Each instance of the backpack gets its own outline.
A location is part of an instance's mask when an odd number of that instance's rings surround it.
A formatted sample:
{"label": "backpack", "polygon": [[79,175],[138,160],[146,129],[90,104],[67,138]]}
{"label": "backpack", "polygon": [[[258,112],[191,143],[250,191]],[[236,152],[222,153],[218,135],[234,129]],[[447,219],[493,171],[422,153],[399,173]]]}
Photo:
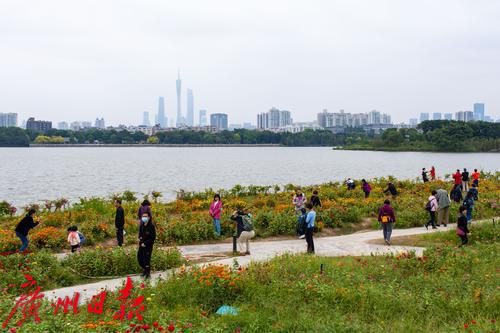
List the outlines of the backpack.
{"label": "backpack", "polygon": [[425,206],[425,210],[429,211],[430,212],[432,208],[432,205],[430,199]]}
{"label": "backpack", "polygon": [[244,231],[253,231],[254,227],[253,228],[253,223],[250,216],[246,215],[244,215],[240,217],[242,217],[243,227]]}
{"label": "backpack", "polygon": [[85,237],[82,233],[78,231],[79,232],[77,232],[80,239],[80,244],[84,244],[86,242],[86,238]]}

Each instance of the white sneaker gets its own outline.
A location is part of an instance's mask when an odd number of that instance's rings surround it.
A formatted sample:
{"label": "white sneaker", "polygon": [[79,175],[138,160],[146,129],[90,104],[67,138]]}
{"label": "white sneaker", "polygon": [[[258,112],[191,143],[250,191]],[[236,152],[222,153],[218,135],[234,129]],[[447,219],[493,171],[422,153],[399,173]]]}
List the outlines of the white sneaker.
{"label": "white sneaker", "polygon": [[305,237],[305,235],[301,235],[300,234],[299,239],[304,239]]}

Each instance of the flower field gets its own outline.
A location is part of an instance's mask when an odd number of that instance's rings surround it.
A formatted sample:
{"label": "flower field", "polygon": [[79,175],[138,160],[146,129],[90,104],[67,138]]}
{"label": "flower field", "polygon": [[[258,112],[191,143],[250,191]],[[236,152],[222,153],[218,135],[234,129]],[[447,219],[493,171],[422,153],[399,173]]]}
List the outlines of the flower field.
{"label": "flower field", "polygon": [[[331,183],[301,188],[310,197],[313,189],[318,189],[323,206],[318,210],[317,231],[328,229],[343,231],[354,229],[363,220],[371,220],[373,229],[379,227],[375,221],[378,210],[386,196],[383,191],[389,180],[395,183],[400,194],[392,200],[397,218],[396,228],[420,226],[427,221],[428,215],[424,207],[431,190],[439,188],[451,189],[451,182],[439,180],[434,182],[425,183],[392,179],[377,179],[370,181],[372,192],[369,198],[365,199],[359,185],[355,191],[348,191],[343,184]],[[133,192],[127,191],[119,195],[114,195],[109,198],[82,198],[78,202],[70,203],[61,199],[39,205],[29,205],[39,209],[43,223],[30,232],[30,249],[48,249],[54,251],[61,251],[67,248],[66,239],[66,228],[76,224],[86,237],[88,245],[96,245],[115,237],[113,198],[121,197],[126,214],[126,243],[135,244],[137,231],[136,212],[140,203]],[[291,202],[295,186],[290,184],[283,187],[277,186],[236,186],[228,190],[220,190],[224,207],[221,221],[223,237],[230,237],[234,231],[234,226],[229,217],[236,208],[249,209],[254,217],[257,237],[267,237],[281,235],[291,235],[295,234],[296,220]],[[157,202],[162,193],[153,191],[149,197],[152,202],[154,220],[158,230],[156,242],[167,245],[186,244],[218,239],[207,211],[215,191],[209,189],[203,192],[192,193],[180,192],[177,200],[167,203]],[[474,208],[474,218],[483,218],[497,216],[500,208],[500,173],[483,175],[479,189],[479,199]],[[19,246],[19,241],[12,230],[19,220],[18,216],[12,217],[6,209],[5,214],[0,217],[0,252],[16,250]],[[458,209],[458,204],[453,202],[450,217],[454,222]]]}

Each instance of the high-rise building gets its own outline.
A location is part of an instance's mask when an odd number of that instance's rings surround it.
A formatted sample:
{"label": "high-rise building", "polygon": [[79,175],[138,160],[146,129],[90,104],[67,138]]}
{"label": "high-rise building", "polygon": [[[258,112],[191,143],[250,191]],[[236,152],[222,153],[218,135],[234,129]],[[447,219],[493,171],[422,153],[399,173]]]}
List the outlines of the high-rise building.
{"label": "high-rise building", "polygon": [[68,130],[69,128],[69,126],[67,122],[63,121],[61,122],[59,122],[58,125],[58,129],[61,130]]}
{"label": "high-rise building", "polygon": [[409,123],[410,126],[414,127],[418,125],[418,119],[416,118],[410,118]]}
{"label": "high-rise building", "polygon": [[182,82],[180,78],[180,72],[178,72],[178,77],[176,81],[176,85],[177,103],[177,117],[176,126],[179,127],[185,124],[185,121],[182,115],[181,106],[181,96]]}
{"label": "high-rise building", "polygon": [[94,127],[100,129],[105,129],[105,123],[104,118],[96,118]]}
{"label": "high-rise building", "polygon": [[485,115],[485,107],[484,103],[475,103],[473,106],[473,114],[474,120],[479,121],[484,121]]}
{"label": "high-rise building", "polygon": [[36,131],[46,131],[52,129],[52,122],[48,121],[35,120],[35,118],[31,117],[27,120],[26,127],[26,129]]}
{"label": "high-rise building", "polygon": [[77,121],[72,121],[70,125],[70,129],[73,131],[78,131],[82,128],[81,123]]}
{"label": "high-rise building", "polygon": [[452,113],[445,113],[444,115],[444,119],[447,120],[452,120],[453,118],[453,117]]}
{"label": "high-rise building", "polygon": [[433,114],[433,120],[441,120],[442,116],[441,113],[437,112],[436,112],[434,113]]}
{"label": "high-rise building", "polygon": [[207,124],[207,114],[206,110],[199,110],[199,126],[206,126]]}
{"label": "high-rise building", "polygon": [[228,115],[223,113],[216,113],[210,115],[210,126],[215,128],[218,130],[227,130],[228,128]]}
{"label": "high-rise building", "polygon": [[150,121],[150,119],[149,112],[145,111],[147,112],[143,112],[143,118],[142,125],[147,126],[151,126]]}
{"label": "high-rise building", "polygon": [[257,129],[276,129],[285,127],[291,125],[293,121],[291,117],[290,111],[282,110],[276,109],[278,108],[273,107],[266,113],[258,114],[257,119]]}
{"label": "high-rise building", "polygon": [[194,124],[194,99],[193,90],[188,88],[187,91],[187,108],[186,125],[189,126],[193,126]]}
{"label": "high-rise building", "polygon": [[381,115],[379,111],[373,110],[368,113],[368,125],[377,125],[381,124],[382,118],[381,120]]}
{"label": "high-rise building", "polygon": [[168,123],[167,118],[165,115],[165,104],[164,97],[162,96],[160,96],[158,102],[158,112],[156,118],[155,125],[158,124],[159,124],[161,128],[165,128],[168,127]]}
{"label": "high-rise building", "polygon": [[455,120],[458,121],[468,122],[474,120],[474,113],[471,111],[460,111],[455,113]]}
{"label": "high-rise building", "polygon": [[0,113],[0,127],[17,127],[18,121],[18,114],[16,113]]}
{"label": "high-rise building", "polygon": [[89,121],[83,121],[82,120],[81,125],[83,129],[88,129],[92,127],[92,123]]}
{"label": "high-rise building", "polygon": [[429,120],[429,113],[420,113],[420,122],[427,121]]}

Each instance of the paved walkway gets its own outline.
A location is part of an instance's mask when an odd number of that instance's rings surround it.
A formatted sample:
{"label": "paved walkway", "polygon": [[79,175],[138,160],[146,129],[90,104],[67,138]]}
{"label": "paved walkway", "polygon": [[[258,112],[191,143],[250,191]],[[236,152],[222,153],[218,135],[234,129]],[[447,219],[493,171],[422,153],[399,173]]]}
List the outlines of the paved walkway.
{"label": "paved walkway", "polygon": [[[317,238],[314,241],[316,255],[323,256],[349,256],[378,255],[411,251],[415,251],[417,255],[422,255],[424,249],[417,247],[376,245],[368,242],[382,239],[382,230],[361,232],[349,235]],[[251,255],[234,257],[217,260],[210,263],[232,265],[235,259],[244,267],[252,261],[265,261],[284,253],[300,253],[306,251],[306,243],[304,239],[294,239],[292,240],[268,241],[257,241],[251,243]],[[68,287],[44,292],[46,299],[55,300],[59,297],[63,298],[67,296],[72,297],[74,292],[80,292],[80,302],[85,302],[95,295],[104,290],[116,290],[124,284],[126,277],[115,279],[105,280],[93,283]],[[207,255],[232,251],[232,243],[218,243],[214,244],[181,246],[177,247],[185,257]],[[447,228],[441,227],[437,230],[427,230],[423,227],[406,229],[393,229],[392,237],[415,235],[454,229],[455,225],[449,224]],[[151,283],[156,284],[160,279],[164,279],[173,274],[174,270],[159,272],[152,274]],[[136,284],[142,281],[139,275],[130,276]]]}

